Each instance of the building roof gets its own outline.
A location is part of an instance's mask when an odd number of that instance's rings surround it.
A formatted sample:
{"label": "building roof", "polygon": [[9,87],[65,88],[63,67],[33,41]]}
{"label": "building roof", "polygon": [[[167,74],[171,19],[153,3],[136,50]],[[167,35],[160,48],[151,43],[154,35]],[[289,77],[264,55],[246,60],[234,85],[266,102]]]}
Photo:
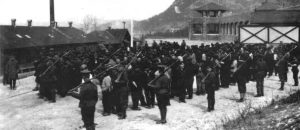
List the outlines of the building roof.
{"label": "building roof", "polygon": [[122,42],[124,40],[125,40],[128,35],[130,36],[130,35],[127,29],[107,29],[106,31],[112,35],[118,40]]}
{"label": "building roof", "polygon": [[280,10],[277,10],[273,11],[262,11],[254,12],[251,17],[251,23],[254,24],[299,24],[300,22],[300,12],[298,11],[290,11]]}
{"label": "building roof", "polygon": [[116,44],[120,42],[112,35],[106,31],[94,31],[88,34],[87,35],[88,40],[90,41],[105,42],[113,44]]}
{"label": "building roof", "polygon": [[298,10],[299,12],[300,8],[300,5],[295,5],[297,6],[293,6],[279,9],[277,10],[281,10],[292,11]]}
{"label": "building roof", "polygon": [[228,10],[224,7],[215,3],[211,2],[212,3],[209,3],[194,9],[194,10],[201,11],[224,11]]}
{"label": "building roof", "polygon": [[104,31],[94,31],[88,34],[87,36],[89,41],[98,41],[114,44],[118,44],[122,43],[127,40],[128,42],[129,38],[128,40],[128,34],[130,37],[130,35],[127,29],[108,29]]}
{"label": "building roof", "polygon": [[276,2],[272,2],[266,1],[264,2],[263,2],[261,6],[260,6],[255,9],[256,11],[271,10],[276,10],[280,8],[281,8],[280,4]]}
{"label": "building roof", "polygon": [[63,44],[82,43],[86,41],[85,38],[84,32],[78,29],[71,27],[58,27],[54,28],[45,26],[30,26],[32,27],[24,26],[15,26],[15,27],[8,25],[3,25],[1,26],[0,27],[0,44],[2,48],[7,49],[24,48],[28,47],[41,46],[45,46]]}

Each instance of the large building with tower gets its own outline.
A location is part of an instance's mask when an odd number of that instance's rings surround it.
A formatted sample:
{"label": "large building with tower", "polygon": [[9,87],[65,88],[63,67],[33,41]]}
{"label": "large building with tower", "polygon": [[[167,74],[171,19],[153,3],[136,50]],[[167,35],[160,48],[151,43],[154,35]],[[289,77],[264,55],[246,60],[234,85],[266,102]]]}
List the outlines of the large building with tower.
{"label": "large building with tower", "polygon": [[243,43],[268,43],[291,42],[295,43],[299,41],[299,35],[300,13],[300,6],[286,7],[282,7],[279,3],[275,3],[267,1],[264,1],[261,6],[255,8],[255,10],[251,12],[239,14],[231,14],[229,9],[215,3],[209,3],[198,8],[195,8],[191,18],[189,22],[189,40],[206,40],[229,41],[239,41]]}

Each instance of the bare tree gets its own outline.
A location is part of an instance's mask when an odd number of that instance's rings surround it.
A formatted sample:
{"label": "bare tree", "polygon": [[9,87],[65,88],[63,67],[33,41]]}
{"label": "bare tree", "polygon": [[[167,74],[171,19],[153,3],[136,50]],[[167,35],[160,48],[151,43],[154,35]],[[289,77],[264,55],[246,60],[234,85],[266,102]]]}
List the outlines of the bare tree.
{"label": "bare tree", "polygon": [[90,15],[86,15],[83,20],[83,31],[87,33],[88,33],[92,31],[96,31],[98,27],[98,21],[97,17]]}

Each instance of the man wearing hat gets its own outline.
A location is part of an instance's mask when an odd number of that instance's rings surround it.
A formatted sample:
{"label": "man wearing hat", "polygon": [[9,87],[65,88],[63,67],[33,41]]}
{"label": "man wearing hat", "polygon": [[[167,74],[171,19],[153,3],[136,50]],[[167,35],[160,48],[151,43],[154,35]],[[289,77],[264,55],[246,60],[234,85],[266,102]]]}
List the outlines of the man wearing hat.
{"label": "man wearing hat", "polygon": [[11,57],[5,67],[5,73],[7,76],[8,82],[9,80],[10,88],[11,90],[15,90],[16,88],[16,80],[18,76],[19,67],[18,65],[18,61],[13,57]]}
{"label": "man wearing hat", "polygon": [[68,92],[68,94],[80,100],[79,105],[79,106],[81,109],[81,111],[82,119],[84,123],[84,127],[88,130],[95,130],[94,120],[95,106],[98,100],[98,96],[97,87],[95,84],[93,84],[89,78],[90,72],[88,69],[85,69],[81,71],[84,82],[81,86],[79,92],[80,93],[77,93],[73,91]]}

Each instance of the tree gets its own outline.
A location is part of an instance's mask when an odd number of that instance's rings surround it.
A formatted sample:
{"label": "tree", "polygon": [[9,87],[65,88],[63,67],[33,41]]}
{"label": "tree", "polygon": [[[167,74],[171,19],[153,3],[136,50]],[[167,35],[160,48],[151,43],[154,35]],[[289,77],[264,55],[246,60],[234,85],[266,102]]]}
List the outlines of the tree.
{"label": "tree", "polygon": [[98,27],[98,18],[94,16],[90,15],[86,15],[83,20],[83,26],[82,28],[85,33],[88,33],[92,31],[96,31]]}

